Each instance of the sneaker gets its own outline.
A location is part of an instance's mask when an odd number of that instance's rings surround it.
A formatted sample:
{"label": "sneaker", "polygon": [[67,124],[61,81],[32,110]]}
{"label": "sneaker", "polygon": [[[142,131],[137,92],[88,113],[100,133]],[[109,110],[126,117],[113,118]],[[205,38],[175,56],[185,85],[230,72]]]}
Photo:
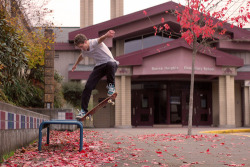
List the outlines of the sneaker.
{"label": "sneaker", "polygon": [[79,112],[76,116],[77,119],[79,119],[83,118],[86,113],[82,108],[80,112],[79,110]]}
{"label": "sneaker", "polygon": [[107,87],[108,91],[107,95],[110,96],[112,96],[115,92],[115,86],[114,85],[110,83]]}

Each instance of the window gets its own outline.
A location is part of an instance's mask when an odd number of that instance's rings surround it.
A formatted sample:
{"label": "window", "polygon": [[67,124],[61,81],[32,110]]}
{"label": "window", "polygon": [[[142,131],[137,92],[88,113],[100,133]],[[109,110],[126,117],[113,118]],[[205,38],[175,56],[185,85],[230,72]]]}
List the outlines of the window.
{"label": "window", "polygon": [[164,43],[174,40],[174,39],[167,37],[163,33],[159,33],[155,35],[154,33],[149,33],[151,34],[145,34],[134,38],[126,39],[124,45],[124,54],[130,53],[136,51],[148,48],[154,46]]}
{"label": "window", "polygon": [[200,105],[202,109],[207,109],[207,95],[200,94],[201,102],[200,100]]}
{"label": "window", "polygon": [[151,34],[149,35],[144,35],[143,38],[143,42],[142,40],[143,44],[143,49],[148,48],[153,46],[158,45],[162,43],[162,38],[160,34],[160,37],[158,33],[158,35]]}
{"label": "window", "polygon": [[141,108],[148,108],[149,107],[148,100],[149,100],[147,96],[143,95],[142,97],[141,106],[142,104]]}
{"label": "window", "polygon": [[142,37],[140,37],[142,36],[131,39],[125,40],[124,47],[124,52],[125,54],[140,50],[142,49]]}

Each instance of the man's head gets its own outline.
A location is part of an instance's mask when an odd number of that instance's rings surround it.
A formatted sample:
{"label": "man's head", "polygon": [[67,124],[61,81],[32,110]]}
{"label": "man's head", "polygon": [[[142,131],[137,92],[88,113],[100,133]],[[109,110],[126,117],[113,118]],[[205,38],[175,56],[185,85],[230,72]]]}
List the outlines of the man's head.
{"label": "man's head", "polygon": [[79,34],[75,36],[74,41],[74,45],[80,48],[81,49],[86,51],[88,48],[88,44],[87,40],[88,40],[86,36],[82,34]]}

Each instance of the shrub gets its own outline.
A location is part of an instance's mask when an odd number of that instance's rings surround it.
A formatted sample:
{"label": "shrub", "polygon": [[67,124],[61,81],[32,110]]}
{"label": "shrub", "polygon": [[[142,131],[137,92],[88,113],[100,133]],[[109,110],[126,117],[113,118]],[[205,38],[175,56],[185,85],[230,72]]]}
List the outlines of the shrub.
{"label": "shrub", "polygon": [[84,84],[82,84],[79,82],[74,82],[70,81],[72,82],[67,82],[63,84],[62,89],[63,87],[63,91],[64,99],[74,106],[75,107],[80,108],[81,104],[81,95],[84,88]]}

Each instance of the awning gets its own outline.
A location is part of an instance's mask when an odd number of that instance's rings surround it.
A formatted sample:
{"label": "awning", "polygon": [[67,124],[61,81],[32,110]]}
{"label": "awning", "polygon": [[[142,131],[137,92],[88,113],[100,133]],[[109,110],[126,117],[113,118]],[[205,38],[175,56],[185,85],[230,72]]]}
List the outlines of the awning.
{"label": "awning", "polygon": [[235,80],[250,80],[250,65],[244,65],[244,66],[237,69],[237,77],[236,75]]}
{"label": "awning", "polygon": [[93,70],[94,69],[94,65],[84,65],[80,64],[78,65],[76,70],[73,73],[72,70],[73,64],[69,64],[68,71],[68,79],[73,80],[87,80],[89,76]]}

